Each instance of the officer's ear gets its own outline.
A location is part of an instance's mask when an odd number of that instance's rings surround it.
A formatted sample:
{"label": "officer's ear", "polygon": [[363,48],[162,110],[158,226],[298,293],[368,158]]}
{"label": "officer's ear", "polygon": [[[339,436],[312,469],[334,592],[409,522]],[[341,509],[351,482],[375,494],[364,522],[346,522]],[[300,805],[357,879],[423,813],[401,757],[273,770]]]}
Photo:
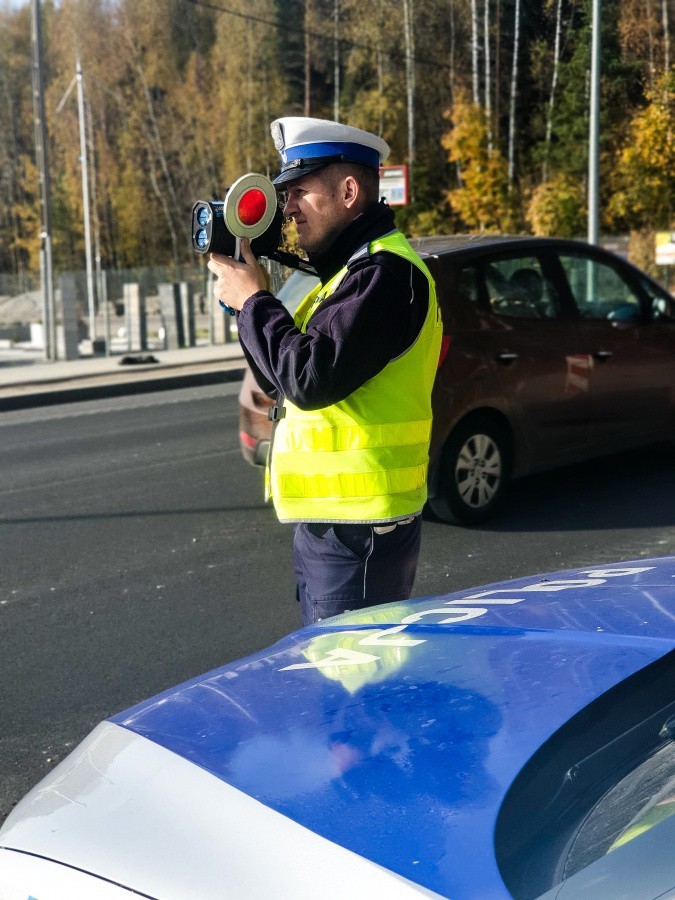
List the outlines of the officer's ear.
{"label": "officer's ear", "polygon": [[342,182],[342,198],[346,208],[351,209],[356,206],[361,194],[361,187],[356,179],[351,175],[347,175]]}

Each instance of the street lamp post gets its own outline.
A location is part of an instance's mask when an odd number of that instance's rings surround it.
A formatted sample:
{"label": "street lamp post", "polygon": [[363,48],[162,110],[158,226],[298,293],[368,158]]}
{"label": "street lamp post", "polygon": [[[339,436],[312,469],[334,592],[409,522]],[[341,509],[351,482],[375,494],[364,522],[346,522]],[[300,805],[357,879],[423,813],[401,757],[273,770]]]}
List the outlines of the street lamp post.
{"label": "street lamp post", "polygon": [[80,146],[80,154],[83,206],[84,234],[89,326],[89,337],[93,347],[96,336],[95,317],[96,313],[95,296],[96,296],[92,255],[90,204],[88,166],[88,151],[86,133],[85,101],[84,96],[83,75],[79,54],[76,59],[76,73],[56,109],[58,115],[65,105],[75,85],[77,86],[78,115]]}
{"label": "street lamp post", "polygon": [[589,119],[589,157],[588,180],[588,243],[597,244],[599,240],[599,133],[600,86],[601,12],[601,0],[593,0],[592,9],[591,54],[590,112]]}
{"label": "street lamp post", "polygon": [[32,75],[35,146],[39,185],[39,201],[41,226],[40,237],[40,259],[44,352],[45,358],[54,360],[57,356],[55,310],[53,283],[51,227],[50,216],[50,187],[47,136],[42,75],[42,50],[40,4],[39,0],[32,0],[31,17]]}
{"label": "street lamp post", "polygon": [[89,336],[93,347],[96,336],[95,314],[96,316],[92,253],[88,167],[88,156],[85,126],[83,75],[79,55],[76,62],[76,70],[79,126],[81,155],[84,226],[86,267],[88,305],[89,319]]}

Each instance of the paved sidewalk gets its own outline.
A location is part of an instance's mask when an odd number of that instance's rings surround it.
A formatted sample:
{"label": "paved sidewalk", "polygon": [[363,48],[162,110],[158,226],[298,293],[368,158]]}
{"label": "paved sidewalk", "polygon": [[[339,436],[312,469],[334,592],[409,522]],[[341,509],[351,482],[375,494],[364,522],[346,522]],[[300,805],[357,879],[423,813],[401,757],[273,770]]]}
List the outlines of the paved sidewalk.
{"label": "paved sidewalk", "polygon": [[[205,346],[169,351],[148,351],[117,354],[107,357],[84,357],[77,360],[46,362],[32,354],[18,350],[0,351],[0,411],[40,406],[86,399],[92,399],[190,386],[240,380],[244,374],[245,364],[240,344],[236,341],[228,344]],[[128,364],[122,362],[126,357]]]}

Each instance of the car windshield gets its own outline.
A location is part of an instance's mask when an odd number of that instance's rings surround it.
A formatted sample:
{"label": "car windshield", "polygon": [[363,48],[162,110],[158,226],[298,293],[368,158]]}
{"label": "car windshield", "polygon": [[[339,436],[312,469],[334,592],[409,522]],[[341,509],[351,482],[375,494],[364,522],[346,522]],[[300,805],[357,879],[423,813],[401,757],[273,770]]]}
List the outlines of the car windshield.
{"label": "car windshield", "polygon": [[649,830],[662,821],[675,813],[675,744],[671,741],[635,768],[604,794],[585,819],[571,841],[568,849],[561,862],[560,874],[564,880],[602,856],[612,852]]}
{"label": "car windshield", "polygon": [[[638,892],[641,872],[626,865],[626,858],[642,859],[648,848],[658,845],[675,812],[675,712],[673,670],[674,652],[641,670],[598,698],[567,723],[533,756],[514,781],[501,808],[495,835],[496,851],[501,873],[512,895],[519,900],[543,896],[550,900],[569,882],[570,892],[560,896],[585,897],[587,886],[600,876],[621,881],[628,889],[622,896],[661,896]],[[670,855],[654,851],[649,859],[654,879],[675,883],[675,866]],[[599,892],[603,899],[615,895]]]}
{"label": "car windshield", "polygon": [[277,294],[278,298],[291,315],[294,313],[302,300],[313,288],[318,282],[318,278],[312,274],[294,270]]}
{"label": "car windshield", "polygon": [[653,320],[657,320],[662,319],[671,320],[675,319],[675,303],[672,298],[666,291],[659,288],[651,282],[644,278],[639,281],[649,300],[650,315]]}

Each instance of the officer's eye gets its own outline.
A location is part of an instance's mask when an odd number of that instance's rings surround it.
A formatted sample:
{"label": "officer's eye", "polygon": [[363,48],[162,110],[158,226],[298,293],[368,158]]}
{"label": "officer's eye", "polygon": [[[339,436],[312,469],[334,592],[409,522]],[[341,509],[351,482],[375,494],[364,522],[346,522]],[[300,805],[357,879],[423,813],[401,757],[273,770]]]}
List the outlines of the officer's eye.
{"label": "officer's eye", "polygon": [[283,211],[285,206],[288,201],[288,191],[277,191],[277,201],[279,208]]}

